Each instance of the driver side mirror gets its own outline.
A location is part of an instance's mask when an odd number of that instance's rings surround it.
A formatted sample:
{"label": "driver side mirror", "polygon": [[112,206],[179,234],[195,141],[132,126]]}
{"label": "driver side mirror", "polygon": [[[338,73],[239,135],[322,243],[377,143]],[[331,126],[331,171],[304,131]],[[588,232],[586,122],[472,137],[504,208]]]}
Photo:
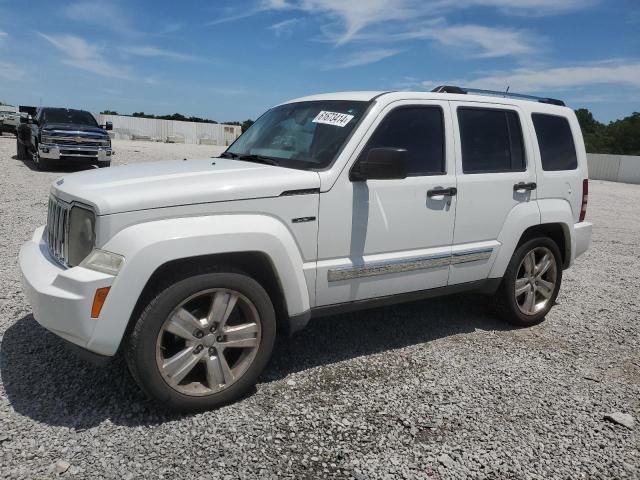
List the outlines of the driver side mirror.
{"label": "driver side mirror", "polygon": [[108,131],[114,130],[113,129],[113,125],[111,121],[107,121],[104,126],[104,129]]}
{"label": "driver side mirror", "polygon": [[398,148],[372,148],[367,152],[366,157],[358,161],[350,173],[350,181],[363,181],[376,179],[380,180],[403,179],[407,177],[406,168],[406,162],[407,150]]}

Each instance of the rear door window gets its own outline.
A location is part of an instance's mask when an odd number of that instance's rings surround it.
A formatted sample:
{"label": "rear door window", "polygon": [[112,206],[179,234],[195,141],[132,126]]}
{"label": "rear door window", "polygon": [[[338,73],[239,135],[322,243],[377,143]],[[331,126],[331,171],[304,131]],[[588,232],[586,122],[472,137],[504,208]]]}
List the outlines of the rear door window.
{"label": "rear door window", "polygon": [[469,107],[459,107],[457,111],[461,140],[463,173],[490,173],[526,170],[526,165],[521,124],[517,112],[509,110]]}
{"label": "rear door window", "polygon": [[543,171],[551,171],[574,170],[577,168],[577,156],[575,146],[571,129],[567,118],[555,115],[541,114],[532,114],[532,118],[538,141]]}

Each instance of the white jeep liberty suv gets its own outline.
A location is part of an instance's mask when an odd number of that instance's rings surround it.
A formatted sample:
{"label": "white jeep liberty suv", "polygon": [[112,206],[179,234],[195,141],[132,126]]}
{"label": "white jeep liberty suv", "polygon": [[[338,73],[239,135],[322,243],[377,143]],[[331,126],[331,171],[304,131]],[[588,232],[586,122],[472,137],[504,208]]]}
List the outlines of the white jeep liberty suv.
{"label": "white jeep liberty suv", "polygon": [[557,298],[563,273],[590,245],[592,225],[585,221],[588,180],[585,146],[576,117],[561,101],[444,86],[430,92],[355,92],[317,95],[293,100],[269,110],[218,158],[137,164],[68,175],[52,184],[47,221],[21,249],[19,259],[25,291],[37,322],[93,357],[108,358],[123,350],[132,375],[148,395],[168,407],[185,411],[203,410],[233,401],[254,385],[270,357],[277,331],[289,333],[302,329],[313,316],[472,290],[495,296],[498,312],[509,322],[526,326],[541,322]]}

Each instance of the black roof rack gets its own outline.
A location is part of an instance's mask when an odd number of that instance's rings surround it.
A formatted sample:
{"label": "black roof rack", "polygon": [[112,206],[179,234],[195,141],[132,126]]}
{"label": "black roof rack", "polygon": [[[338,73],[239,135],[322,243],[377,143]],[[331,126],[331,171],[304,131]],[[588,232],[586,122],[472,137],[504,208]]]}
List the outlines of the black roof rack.
{"label": "black roof rack", "polygon": [[439,86],[433,89],[432,92],[439,93],[470,94],[486,95],[512,98],[528,100],[560,106],[565,106],[565,102],[558,99],[528,95],[524,94],[512,93],[508,91],[498,91],[470,88],[466,88],[455,86],[442,85],[444,86]]}

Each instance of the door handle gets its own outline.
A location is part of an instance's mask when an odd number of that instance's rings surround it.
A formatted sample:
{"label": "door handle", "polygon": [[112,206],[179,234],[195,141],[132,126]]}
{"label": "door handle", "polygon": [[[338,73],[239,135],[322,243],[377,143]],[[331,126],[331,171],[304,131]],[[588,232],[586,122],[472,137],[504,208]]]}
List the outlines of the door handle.
{"label": "door handle", "polygon": [[514,184],[513,189],[515,191],[520,191],[524,190],[525,191],[532,191],[536,189],[538,185],[534,182],[524,183],[526,182],[520,182],[516,184]]}
{"label": "door handle", "polygon": [[436,188],[428,190],[427,193],[427,197],[430,198],[437,196],[455,196],[457,193],[457,188],[453,187],[448,188],[436,187]]}

